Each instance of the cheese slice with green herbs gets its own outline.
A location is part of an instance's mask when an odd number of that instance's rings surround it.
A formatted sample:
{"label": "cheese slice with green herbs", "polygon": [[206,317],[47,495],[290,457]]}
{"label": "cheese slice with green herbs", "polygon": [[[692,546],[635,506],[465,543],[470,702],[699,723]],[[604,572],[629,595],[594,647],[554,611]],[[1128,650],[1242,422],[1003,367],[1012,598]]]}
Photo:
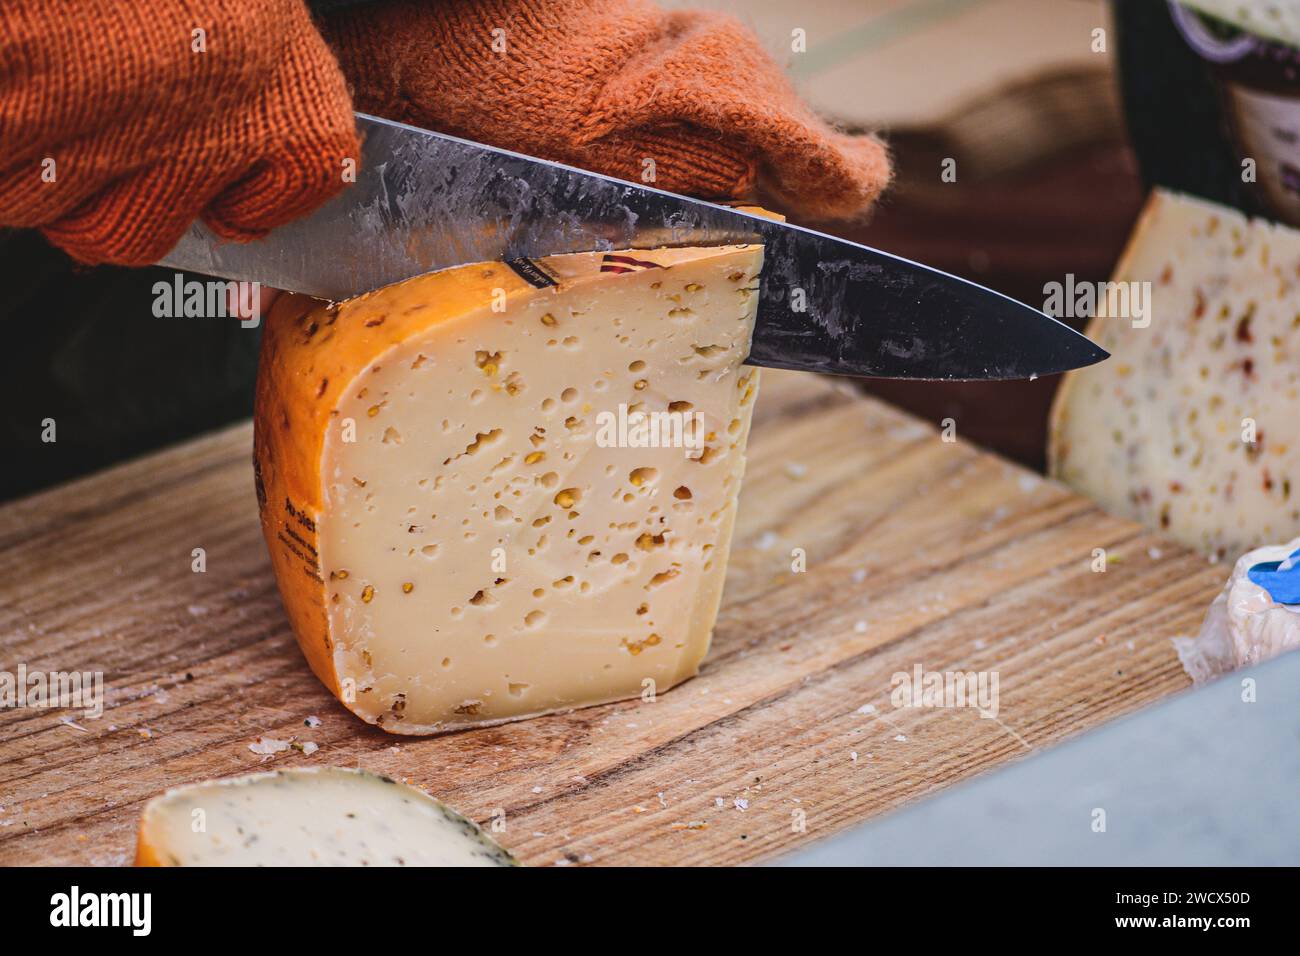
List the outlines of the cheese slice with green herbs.
{"label": "cheese slice with green herbs", "polygon": [[421,276],[333,306],[291,296],[276,304],[266,322],[257,397],[255,453],[263,528],[290,621],[312,668],[350,710],[391,733],[426,734],[661,692],[694,675],[707,650],[720,601],[758,373],[745,365],[755,321],[761,245],[564,255],[529,261],[481,263]]}
{"label": "cheese slice with green herbs", "polygon": [[1296,421],[1300,406],[1300,232],[1259,220],[1252,221],[1232,209],[1159,190],[1152,195],[1113,281],[1149,285],[1149,321],[1100,315],[1089,324],[1088,334],[1112,354],[1106,362],[1068,374],[1055,400],[1049,454],[1051,473],[1119,515],[1133,518],[1213,557],[1234,559],[1248,549],[1300,535],[1300,435]]}
{"label": "cheese slice with green herbs", "polygon": [[211,781],[172,790],[150,802],[144,810],[138,834],[136,866],[511,866],[516,862],[473,822],[422,791],[369,772],[340,768],[303,768]]}

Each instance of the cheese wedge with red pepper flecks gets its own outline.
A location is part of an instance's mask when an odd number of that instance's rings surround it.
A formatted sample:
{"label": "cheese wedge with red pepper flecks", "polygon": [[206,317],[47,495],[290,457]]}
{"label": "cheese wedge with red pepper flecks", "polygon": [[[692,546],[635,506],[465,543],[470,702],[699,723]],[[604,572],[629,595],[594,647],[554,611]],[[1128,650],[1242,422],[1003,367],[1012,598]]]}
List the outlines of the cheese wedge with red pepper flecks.
{"label": "cheese wedge with red pepper flecks", "polygon": [[138,832],[136,866],[514,866],[516,861],[482,831],[477,824],[419,790],[386,777],[355,769],[326,767],[283,770],[205,782],[168,791],[146,804]]}
{"label": "cheese wedge with red pepper flecks", "polygon": [[274,305],[265,327],[257,394],[255,460],[263,530],[289,619],[312,669],[348,709],[391,733],[424,734],[510,720],[664,691],[695,674],[708,648],[722,590],[758,374],[745,361],[755,323],[761,245],[563,255],[527,261],[479,263],[425,275],[334,305],[289,296]]}
{"label": "cheese wedge with red pepper flecks", "polygon": [[1202,200],[1159,191],[1153,193],[1113,279],[1117,282],[1149,284],[1149,320],[1099,314],[1088,326],[1088,334],[1111,353],[1110,360],[1068,374],[1054,403],[1049,452],[1051,473],[1115,513],[1132,518],[1212,557],[1234,559],[1246,550],[1300,535],[1300,233]]}

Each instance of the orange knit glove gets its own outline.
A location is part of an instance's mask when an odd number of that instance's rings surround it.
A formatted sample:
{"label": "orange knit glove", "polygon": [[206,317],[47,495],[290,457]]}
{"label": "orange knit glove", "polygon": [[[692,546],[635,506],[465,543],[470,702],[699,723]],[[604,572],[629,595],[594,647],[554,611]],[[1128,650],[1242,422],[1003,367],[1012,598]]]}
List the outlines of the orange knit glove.
{"label": "orange knit glove", "polygon": [[839,135],[802,105],[783,73],[748,30],[725,14],[662,11],[646,0],[391,0],[385,3],[347,8],[325,16],[320,24],[352,86],[357,110],[640,182],[653,159],[656,187],[708,198],[747,198],[758,180],[790,210],[824,218],[854,218],[866,210],[890,180],[887,151],[875,138]]}
{"label": "orange knit glove", "polygon": [[344,77],[299,0],[5,0],[0,13],[0,226],[37,227],[78,260],[139,265],[157,261],[199,215],[221,236],[247,240],[308,211],[343,187],[343,160],[359,153]]}

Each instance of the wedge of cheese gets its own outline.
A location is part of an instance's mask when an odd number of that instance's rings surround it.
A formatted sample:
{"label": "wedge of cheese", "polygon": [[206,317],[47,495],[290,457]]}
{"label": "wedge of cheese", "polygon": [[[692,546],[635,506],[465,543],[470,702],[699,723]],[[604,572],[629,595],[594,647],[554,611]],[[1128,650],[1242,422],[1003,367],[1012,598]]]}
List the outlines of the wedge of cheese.
{"label": "wedge of cheese", "polygon": [[308,768],[264,773],[207,782],[172,790],[146,804],[138,831],[136,866],[512,866],[516,862],[474,823],[422,791],[365,771],[340,768]]}
{"label": "wedge of cheese", "polygon": [[1136,519],[1214,557],[1235,559],[1243,551],[1300,534],[1300,436],[1295,419],[1300,408],[1300,233],[1199,200],[1157,191],[1151,198],[1113,280],[1141,284],[1149,293],[1149,318],[1097,315],[1087,333],[1113,355],[1108,361],[1068,374],[1054,404],[1049,453],[1051,473],[1118,514]]}
{"label": "wedge of cheese", "polygon": [[745,365],[756,313],[762,247],[753,245],[566,255],[536,260],[474,264],[422,276],[334,306],[291,296],[277,303],[266,321],[257,396],[255,458],[263,528],[289,619],[314,673],[357,715],[394,733],[423,734],[510,720],[666,690],[695,674],[707,650],[721,595],[758,375]]}

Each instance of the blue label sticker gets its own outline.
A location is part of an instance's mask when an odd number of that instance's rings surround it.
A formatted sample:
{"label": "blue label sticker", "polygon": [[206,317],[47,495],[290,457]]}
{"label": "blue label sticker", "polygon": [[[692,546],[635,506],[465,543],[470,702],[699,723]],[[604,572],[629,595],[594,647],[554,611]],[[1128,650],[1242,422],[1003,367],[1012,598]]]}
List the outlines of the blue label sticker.
{"label": "blue label sticker", "polygon": [[1282,561],[1260,562],[1249,569],[1247,573],[1248,579],[1266,590],[1274,602],[1281,604],[1300,604],[1300,548]]}

